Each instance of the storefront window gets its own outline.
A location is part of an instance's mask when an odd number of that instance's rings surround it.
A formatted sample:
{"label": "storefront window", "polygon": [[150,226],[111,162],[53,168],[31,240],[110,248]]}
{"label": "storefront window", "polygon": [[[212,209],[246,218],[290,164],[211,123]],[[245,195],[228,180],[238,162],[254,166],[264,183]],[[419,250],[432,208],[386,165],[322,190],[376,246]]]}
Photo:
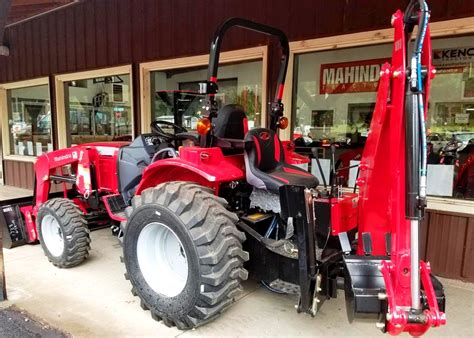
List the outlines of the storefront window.
{"label": "storefront window", "polygon": [[69,118],[68,129],[69,144],[74,145],[91,142],[114,141],[127,141],[131,140],[132,134],[132,123],[130,83],[130,77],[127,73],[127,75],[104,77],[90,79],[65,82],[66,111]]}
{"label": "storefront window", "polygon": [[[199,82],[206,80],[207,74],[207,66],[184,68],[151,72],[151,90],[153,94],[151,100],[152,119],[179,123],[190,130],[194,129],[199,118],[202,114],[202,95],[197,94],[199,87]],[[250,128],[261,126],[262,121],[262,61],[253,61],[226,65],[219,67],[218,79],[219,92],[216,97],[219,109],[226,104],[237,103],[242,105],[247,114]]]}
{"label": "storefront window", "polygon": [[[330,152],[326,145],[336,141],[340,144],[335,153],[337,165],[342,168],[357,164],[361,156],[369,128],[375,103],[381,65],[390,58],[392,45],[387,44],[302,54],[295,56],[295,73],[296,77],[293,99],[293,117],[292,136],[299,151],[311,154],[310,148],[316,147],[320,158],[329,160]],[[474,199],[474,53],[473,36],[433,40],[433,62],[437,70],[437,76],[432,82],[428,111],[428,140],[429,146],[428,193],[433,196],[464,198]],[[341,174],[347,186],[354,185],[356,170],[342,169]]]}
{"label": "storefront window", "polygon": [[10,128],[10,153],[15,155],[38,156],[45,152],[52,150],[51,115],[49,92],[49,85],[36,86],[7,90],[8,102],[8,120]]}

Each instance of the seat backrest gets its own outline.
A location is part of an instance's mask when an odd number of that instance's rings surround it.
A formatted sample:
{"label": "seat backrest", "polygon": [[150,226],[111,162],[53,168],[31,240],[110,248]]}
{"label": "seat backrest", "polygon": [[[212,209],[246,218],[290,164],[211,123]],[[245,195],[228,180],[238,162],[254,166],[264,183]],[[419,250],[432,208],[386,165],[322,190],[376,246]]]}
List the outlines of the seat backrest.
{"label": "seat backrest", "polygon": [[215,126],[214,131],[214,135],[219,138],[223,138],[238,139],[243,140],[248,130],[248,123],[245,111],[244,111],[243,107],[237,104],[228,104],[221,108],[217,113],[217,117],[213,121]]}
{"label": "seat backrest", "polygon": [[250,165],[264,172],[266,172],[276,168],[284,162],[284,151],[277,134],[272,130],[264,128],[258,128],[250,130],[246,135],[245,138],[246,145],[245,150]]}

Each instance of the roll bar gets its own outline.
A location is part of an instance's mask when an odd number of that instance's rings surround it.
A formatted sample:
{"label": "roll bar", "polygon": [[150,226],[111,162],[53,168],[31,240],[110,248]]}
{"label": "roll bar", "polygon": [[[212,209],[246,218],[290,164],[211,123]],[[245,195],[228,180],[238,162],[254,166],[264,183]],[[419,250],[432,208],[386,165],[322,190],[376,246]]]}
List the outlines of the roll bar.
{"label": "roll bar", "polygon": [[227,20],[220,25],[216,31],[213,39],[211,45],[208,72],[208,81],[200,84],[200,92],[207,95],[211,105],[211,117],[213,117],[212,110],[215,105],[214,97],[217,92],[217,76],[219,61],[222,40],[226,32],[233,27],[238,27],[264,34],[278,37],[282,51],[277,86],[274,99],[271,105],[271,116],[270,129],[276,129],[278,118],[283,115],[283,106],[281,102],[283,94],[284,86],[288,64],[289,56],[289,45],[287,36],[280,30],[276,28],[241,18],[234,17]]}

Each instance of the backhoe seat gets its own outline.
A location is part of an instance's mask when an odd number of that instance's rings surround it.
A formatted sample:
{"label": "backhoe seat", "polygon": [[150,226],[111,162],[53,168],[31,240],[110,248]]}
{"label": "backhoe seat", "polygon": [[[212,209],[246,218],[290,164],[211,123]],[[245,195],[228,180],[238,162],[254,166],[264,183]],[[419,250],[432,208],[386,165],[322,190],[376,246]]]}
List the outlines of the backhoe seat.
{"label": "backhoe seat", "polygon": [[[245,111],[241,105],[235,104],[228,104],[218,110],[217,117],[213,120],[214,126],[214,136],[219,139],[236,141],[241,140],[241,147],[229,149],[222,148],[223,155],[228,155],[243,154],[243,142],[248,129],[248,122]],[[217,138],[214,142],[213,146],[219,146]]]}
{"label": "backhoe seat", "polygon": [[290,165],[285,162],[283,147],[277,135],[272,130],[263,128],[257,128],[249,131],[246,135],[245,160],[247,182],[257,188],[266,190],[274,193],[278,193],[281,186],[286,185],[299,185],[314,188],[319,184],[318,180],[315,176],[296,166]]}
{"label": "backhoe seat", "polygon": [[237,104],[228,104],[218,110],[217,116],[213,121],[215,126],[214,131],[215,136],[220,138],[239,139],[243,140],[248,130],[248,123],[247,119],[246,114],[242,106]]}

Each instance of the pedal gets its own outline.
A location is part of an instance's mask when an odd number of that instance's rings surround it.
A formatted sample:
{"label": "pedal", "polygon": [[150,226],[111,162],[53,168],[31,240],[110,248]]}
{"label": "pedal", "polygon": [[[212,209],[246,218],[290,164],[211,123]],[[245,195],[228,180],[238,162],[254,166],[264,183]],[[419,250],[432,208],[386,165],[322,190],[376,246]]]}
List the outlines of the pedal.
{"label": "pedal", "polygon": [[127,205],[125,202],[121,194],[117,194],[115,195],[110,195],[103,197],[103,201],[105,205],[110,218],[116,221],[124,221],[126,220],[125,211],[126,207],[127,209]]}
{"label": "pedal", "polygon": [[289,294],[298,294],[300,293],[300,289],[299,285],[298,285],[284,281],[280,279],[276,279],[270,283],[270,287],[279,291]]}
{"label": "pedal", "polygon": [[258,213],[255,213],[243,216],[242,219],[243,220],[253,225],[255,225],[268,219],[273,217],[273,214],[269,213],[262,213],[256,212]]}
{"label": "pedal", "polygon": [[338,235],[342,251],[347,255],[350,254],[351,250],[351,247],[350,242],[348,237],[347,232],[340,232]]}
{"label": "pedal", "polygon": [[124,211],[124,210],[127,206],[121,194],[119,194],[115,195],[107,196],[107,201],[112,212],[112,213],[117,214]]}
{"label": "pedal", "polygon": [[372,243],[371,234],[368,232],[366,232],[362,234],[363,240],[363,247],[364,253],[367,257],[368,256],[372,255]]}
{"label": "pedal", "polygon": [[385,236],[386,252],[387,256],[390,256],[391,254],[391,233],[386,233]]}

